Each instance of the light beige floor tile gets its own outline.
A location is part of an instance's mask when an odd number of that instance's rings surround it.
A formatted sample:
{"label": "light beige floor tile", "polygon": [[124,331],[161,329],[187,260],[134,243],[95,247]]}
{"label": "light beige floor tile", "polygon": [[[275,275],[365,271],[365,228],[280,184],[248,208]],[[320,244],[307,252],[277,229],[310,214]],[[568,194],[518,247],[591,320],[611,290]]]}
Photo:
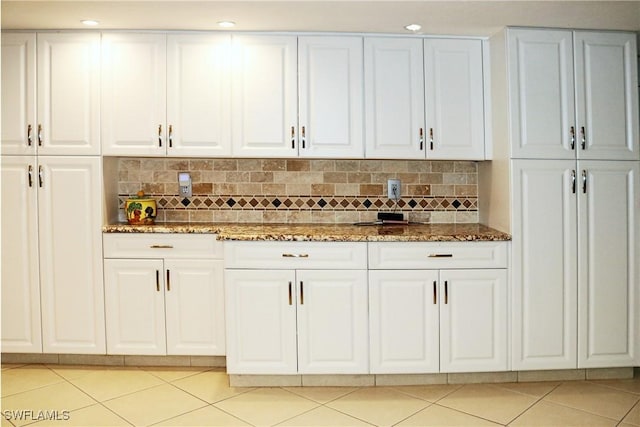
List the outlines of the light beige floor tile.
{"label": "light beige floor tile", "polygon": [[623,420],[623,422],[629,424],[637,426],[640,426],[640,402],[635,405],[635,406],[627,415]]}
{"label": "light beige floor tile", "polygon": [[210,368],[202,367],[141,367],[142,370],[160,378],[165,381],[171,382],[179,379],[184,378],[198,374],[206,371]]}
{"label": "light beige floor tile", "polygon": [[327,406],[344,413],[378,426],[390,426],[416,413],[429,405],[426,401],[405,394],[391,388],[374,388],[360,389],[343,397],[328,403]]}
{"label": "light beige floor tile", "polygon": [[558,382],[522,382],[520,383],[512,383],[494,384],[494,386],[518,392],[536,397],[542,397],[549,393],[559,386],[561,384]]}
{"label": "light beige floor tile", "polygon": [[110,368],[112,369],[97,370],[77,378],[69,379],[69,381],[99,401],[104,401],[165,383],[160,378],[136,368]]}
{"label": "light beige floor tile", "polygon": [[293,393],[322,404],[326,403],[346,395],[356,390],[356,388],[342,387],[291,387],[285,389]]}
{"label": "light beige floor tile", "polygon": [[116,413],[128,421],[136,426],[147,426],[206,406],[206,403],[175,387],[169,384],[165,384],[147,389],[106,401],[103,404]]}
{"label": "light beige floor tile", "polygon": [[399,386],[393,387],[394,389],[415,397],[434,403],[461,387],[461,385],[444,384],[446,385],[434,385],[412,386]]}
{"label": "light beige floor tile", "polygon": [[579,427],[588,426],[615,426],[617,421],[571,408],[544,401],[541,401],[532,407],[510,424],[510,426],[529,426],[533,427],[548,426]]}
{"label": "light beige floor tile", "polygon": [[308,427],[324,427],[328,426],[337,427],[368,426],[372,427],[372,425],[332,409],[322,406],[286,421],[277,426]]}
{"label": "light beige floor tile", "polygon": [[567,406],[594,414],[620,421],[639,400],[640,396],[624,392],[607,387],[587,382],[567,382],[562,384],[542,399],[546,401],[552,402]]}
{"label": "light beige floor tile", "polygon": [[34,426],[72,426],[85,427],[89,426],[94,427],[111,427],[130,426],[132,425],[100,404],[97,404],[73,411],[68,414],[68,420],[60,419],[56,421],[42,421],[34,424]]}
{"label": "light beige floor tile", "polygon": [[4,362],[1,366],[1,369],[4,370],[8,369],[12,369],[26,365],[24,364],[5,363]]}
{"label": "light beige floor tile", "polygon": [[12,423],[2,416],[0,416],[0,427],[14,427],[14,425]]}
{"label": "light beige floor tile", "polygon": [[533,397],[501,388],[493,385],[480,384],[476,385],[473,384],[469,385],[465,385],[442,399],[437,404],[461,411],[471,415],[479,417],[503,424],[507,424],[531,406],[537,399]]}
{"label": "light beige floor tile", "polygon": [[615,389],[640,395],[640,377],[639,378],[629,379],[611,380],[607,380],[589,381],[595,384],[610,387]]}
{"label": "light beige floor tile", "polygon": [[222,372],[207,371],[171,382],[173,385],[209,403],[217,402],[246,392],[252,390],[251,388],[240,388],[230,387],[228,381],[228,376]]}
{"label": "light beige floor tile", "polygon": [[2,396],[7,396],[35,389],[64,381],[64,379],[43,365],[26,365],[21,367],[17,367],[13,369],[3,370],[1,373],[2,388],[1,393]]}
{"label": "light beige floor tile", "polygon": [[17,394],[2,398],[2,410],[20,410],[33,411],[36,417],[35,420],[31,416],[21,420],[11,420],[16,425],[22,425],[32,423],[37,420],[37,413],[40,411],[57,411],[61,412],[65,410],[71,411],[95,404],[96,401],[66,381]]}
{"label": "light beige floor tile", "polygon": [[476,417],[451,409],[437,405],[432,405],[403,421],[397,426],[412,426],[419,427],[442,426],[451,426],[455,427],[462,426],[498,426],[500,425],[481,418]]}
{"label": "light beige floor tile", "polygon": [[214,406],[247,422],[257,426],[271,426],[306,412],[318,406],[318,404],[309,400],[279,388],[260,388],[242,394],[226,400],[215,403]]}
{"label": "light beige floor tile", "polygon": [[81,377],[92,373],[98,371],[103,371],[111,368],[104,366],[76,365],[48,365],[46,366],[54,372],[67,380],[77,379]]}
{"label": "light beige floor tile", "polygon": [[198,409],[177,417],[166,420],[154,425],[155,426],[197,426],[201,427],[220,426],[228,427],[245,426],[250,426],[241,420],[226,413],[212,406],[206,406],[206,407]]}

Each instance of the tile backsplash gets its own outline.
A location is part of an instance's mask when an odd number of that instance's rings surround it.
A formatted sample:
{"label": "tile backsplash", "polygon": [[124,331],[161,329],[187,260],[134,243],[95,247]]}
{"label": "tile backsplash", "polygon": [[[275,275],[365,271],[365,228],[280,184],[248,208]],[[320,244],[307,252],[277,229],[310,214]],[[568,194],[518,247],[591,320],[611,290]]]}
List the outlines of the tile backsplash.
{"label": "tile backsplash", "polygon": [[[328,223],[349,223],[374,220],[379,211],[401,211],[409,221],[432,223],[465,223],[478,221],[477,163],[469,161],[378,160],[238,159],[118,158],[117,162],[119,219],[124,221],[123,202],[140,189],[158,201],[158,221],[175,222]],[[185,198],[178,195],[178,172],[190,172],[192,179],[193,197]],[[390,177],[401,179],[401,198],[397,204],[387,198],[387,181]]]}

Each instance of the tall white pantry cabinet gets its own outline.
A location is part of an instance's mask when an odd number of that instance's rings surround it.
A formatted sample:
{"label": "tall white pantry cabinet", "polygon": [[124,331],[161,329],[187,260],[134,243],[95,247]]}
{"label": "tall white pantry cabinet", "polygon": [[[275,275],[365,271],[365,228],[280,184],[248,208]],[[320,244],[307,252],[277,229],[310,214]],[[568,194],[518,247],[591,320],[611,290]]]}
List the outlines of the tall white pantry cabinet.
{"label": "tall white pantry cabinet", "polygon": [[102,174],[99,140],[99,60],[100,33],[2,33],[2,207],[2,352],[105,353],[105,343],[101,240],[102,210]]}
{"label": "tall white pantry cabinet", "polygon": [[512,270],[513,308],[512,365],[514,370],[588,368],[637,366],[640,362],[640,152],[638,144],[638,114],[636,36],[632,33],[535,29],[507,29],[506,34],[506,65],[508,80],[508,106],[510,151],[513,254]]}

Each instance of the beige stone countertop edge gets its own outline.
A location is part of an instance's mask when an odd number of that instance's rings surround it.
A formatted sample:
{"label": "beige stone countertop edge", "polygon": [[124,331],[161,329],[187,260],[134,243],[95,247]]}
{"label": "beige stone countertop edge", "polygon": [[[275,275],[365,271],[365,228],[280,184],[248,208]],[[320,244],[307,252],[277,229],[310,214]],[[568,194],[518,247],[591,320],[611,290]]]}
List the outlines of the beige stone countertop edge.
{"label": "beige stone countertop edge", "polygon": [[201,234],[216,234],[219,240],[266,241],[362,241],[366,242],[385,241],[507,241],[512,239],[509,234],[477,223],[469,224],[421,224],[399,225],[365,225],[339,224],[277,224],[227,223],[167,223],[148,225],[130,225],[126,223],[103,225],[103,233],[178,233]]}

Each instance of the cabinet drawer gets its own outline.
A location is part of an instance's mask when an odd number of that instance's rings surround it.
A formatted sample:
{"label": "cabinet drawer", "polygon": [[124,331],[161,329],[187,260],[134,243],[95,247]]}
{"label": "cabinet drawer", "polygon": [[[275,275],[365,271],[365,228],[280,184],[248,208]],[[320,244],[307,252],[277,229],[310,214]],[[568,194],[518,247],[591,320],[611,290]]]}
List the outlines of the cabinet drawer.
{"label": "cabinet drawer", "polygon": [[248,242],[226,241],[225,246],[225,268],[235,268],[290,269],[367,269],[367,256],[366,243],[362,242],[268,242]]}
{"label": "cabinet drawer", "polygon": [[498,242],[388,242],[377,242],[369,243],[369,269],[432,269],[454,268],[458,269],[473,268],[507,268],[507,242]]}
{"label": "cabinet drawer", "polygon": [[115,233],[104,233],[103,238],[104,258],[208,258],[223,259],[223,245],[221,241],[217,241],[216,236],[212,234],[187,234],[153,233],[120,234]]}

